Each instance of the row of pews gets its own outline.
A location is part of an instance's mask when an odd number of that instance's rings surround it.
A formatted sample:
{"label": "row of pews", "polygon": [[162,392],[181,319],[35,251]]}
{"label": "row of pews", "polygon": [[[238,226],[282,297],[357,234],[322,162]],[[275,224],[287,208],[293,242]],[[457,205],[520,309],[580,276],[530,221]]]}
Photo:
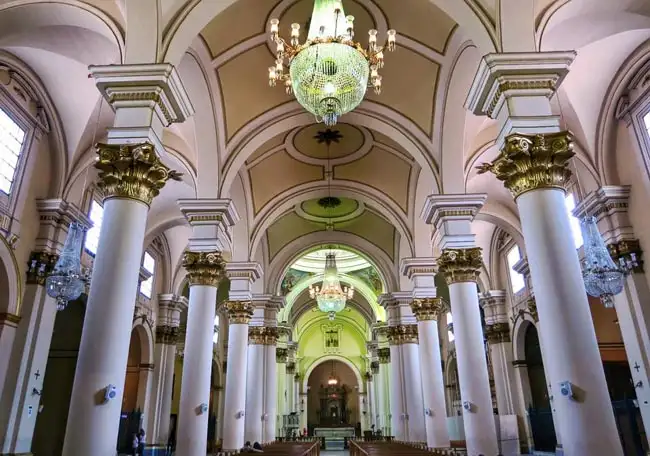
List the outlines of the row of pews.
{"label": "row of pews", "polygon": [[441,449],[428,449],[425,445],[411,444],[407,444],[387,441],[369,442],[350,440],[349,445],[350,456],[390,456],[394,455],[405,456],[467,456],[466,449],[455,448]]}
{"label": "row of pews", "polygon": [[[321,441],[320,439],[308,439],[310,440],[305,440],[289,442],[277,442],[263,445],[263,455],[280,456],[316,456],[320,455]],[[237,454],[244,454],[239,452],[216,452],[214,456],[231,456]],[[253,455],[258,453],[249,453]]]}

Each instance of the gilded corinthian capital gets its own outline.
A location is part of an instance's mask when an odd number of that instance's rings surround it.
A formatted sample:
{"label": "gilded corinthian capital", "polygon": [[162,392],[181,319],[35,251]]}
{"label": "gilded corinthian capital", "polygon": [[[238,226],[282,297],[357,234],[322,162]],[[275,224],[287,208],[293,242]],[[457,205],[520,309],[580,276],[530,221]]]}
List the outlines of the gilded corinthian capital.
{"label": "gilded corinthian capital", "polygon": [[229,319],[230,324],[248,324],[253,313],[253,307],[251,301],[229,301],[225,303],[225,304]]}
{"label": "gilded corinthian capital", "polygon": [[122,198],[133,199],[149,205],[166,183],[170,179],[179,181],[182,174],[164,165],[156,153],[153,145],[149,143],[125,144],[120,145],[102,144],[96,144],[97,158],[94,167],[99,170],[99,188],[104,191],[105,198]]}
{"label": "gilded corinthian capital", "polygon": [[466,282],[476,282],[480,274],[480,269],[482,266],[482,257],[481,248],[476,247],[465,249],[445,249],[437,260],[439,271],[444,274],[447,284]]}
{"label": "gilded corinthian capital", "polygon": [[224,275],[225,267],[225,263],[222,257],[221,252],[217,251],[207,252],[199,252],[185,251],[183,258],[183,266],[188,271],[189,285],[203,285],[217,287]]}
{"label": "gilded corinthian capital", "polygon": [[525,192],[538,189],[555,188],[565,190],[571,175],[570,171],[567,167],[569,160],[575,155],[573,151],[573,137],[567,130],[563,132],[533,135],[513,134],[506,137],[505,144],[497,158],[492,163],[484,163],[478,167],[479,173],[493,172],[499,180],[503,181],[505,186],[514,195],[515,199]]}
{"label": "gilded corinthian capital", "polygon": [[418,337],[418,327],[414,323],[409,325],[404,325],[390,326],[388,330],[388,340],[390,345],[417,344],[419,340]]}
{"label": "gilded corinthian capital", "polygon": [[277,327],[251,326],[248,331],[249,344],[254,345],[276,345],[278,337],[278,331]]}
{"label": "gilded corinthian capital", "polygon": [[437,297],[427,298],[415,299],[411,304],[411,308],[418,321],[424,321],[437,320],[442,313],[446,311],[446,305],[442,299]]}

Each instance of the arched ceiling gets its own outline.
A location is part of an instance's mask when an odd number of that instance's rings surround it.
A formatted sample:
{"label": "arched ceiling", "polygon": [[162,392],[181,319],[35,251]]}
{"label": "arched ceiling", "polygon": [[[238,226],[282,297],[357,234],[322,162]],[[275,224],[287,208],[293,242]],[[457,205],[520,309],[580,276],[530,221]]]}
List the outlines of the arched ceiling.
{"label": "arched ceiling", "polygon": [[[214,19],[201,31],[201,36],[210,50],[221,91],[227,139],[229,140],[249,122],[268,111],[293,100],[282,88],[269,89],[265,70],[275,61],[267,37],[267,24],[270,17],[279,17],[282,32],[287,32],[291,23],[307,24],[313,5],[313,0],[291,0],[278,3],[274,0],[238,0]],[[364,42],[366,31],[373,28],[384,30],[390,27],[398,30],[401,41],[398,51],[390,55],[382,72],[385,84],[381,96],[368,92],[367,100],[389,107],[408,119],[429,137],[433,132],[434,112],[441,58],[446,51],[447,43],[457,23],[430,2],[414,0],[348,0],[344,2],[345,13],[355,15],[355,28],[360,41]]]}

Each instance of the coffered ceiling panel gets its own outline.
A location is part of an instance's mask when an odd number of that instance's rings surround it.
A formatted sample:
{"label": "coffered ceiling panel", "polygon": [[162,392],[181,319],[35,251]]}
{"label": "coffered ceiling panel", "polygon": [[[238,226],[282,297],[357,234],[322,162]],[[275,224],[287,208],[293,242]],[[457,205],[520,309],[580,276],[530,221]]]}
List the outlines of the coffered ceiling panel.
{"label": "coffered ceiling panel", "polygon": [[382,192],[397,203],[404,211],[408,213],[408,194],[411,165],[408,161],[378,147],[373,147],[369,153],[360,159],[351,163],[334,167],[334,178],[364,183]]}
{"label": "coffered ceiling panel", "polygon": [[275,148],[280,146],[284,143],[287,133],[282,133],[272,138],[265,143],[250,156],[246,161],[247,165],[249,165],[267,152]]}
{"label": "coffered ceiling panel", "polygon": [[324,179],[324,167],[306,164],[294,159],[285,150],[272,155],[258,163],[249,170],[249,175],[252,188],[253,202],[254,208],[256,213],[269,201],[279,194],[298,185]]}
{"label": "coffered ceiling panel", "polygon": [[269,88],[266,68],[273,63],[274,58],[265,43],[233,58],[218,69],[218,76],[220,81],[224,107],[226,128],[228,140],[243,126],[258,116],[279,105],[292,100],[281,87]]}
{"label": "coffered ceiling panel", "polygon": [[[363,213],[351,220],[334,224],[334,230],[354,234],[360,236],[384,251],[391,259],[395,259],[395,241],[397,233],[395,227],[374,210],[366,208]],[[326,223],[314,222],[301,217],[294,210],[278,218],[267,230],[267,241],[270,261],[286,245],[300,237],[314,232],[326,230]]]}
{"label": "coffered ceiling panel", "polygon": [[379,96],[369,89],[365,98],[389,107],[413,121],[423,132],[430,136],[432,128],[434,106],[439,68],[438,64],[424,57],[417,53],[400,46],[396,51],[387,56],[385,65],[381,72],[383,79],[382,91]]}

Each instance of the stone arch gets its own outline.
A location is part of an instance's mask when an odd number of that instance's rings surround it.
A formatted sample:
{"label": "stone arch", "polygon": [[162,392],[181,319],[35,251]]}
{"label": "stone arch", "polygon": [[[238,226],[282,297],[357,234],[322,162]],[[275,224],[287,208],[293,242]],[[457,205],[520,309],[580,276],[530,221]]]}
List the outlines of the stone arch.
{"label": "stone arch", "polygon": [[348,247],[367,259],[375,266],[381,277],[385,288],[385,292],[398,291],[398,282],[395,272],[395,262],[390,259],[387,254],[365,239],[353,234],[341,232],[322,231],[309,234],[296,239],[283,247],[271,262],[268,269],[266,283],[268,293],[277,294],[280,290],[280,285],[286,271],[297,258],[308,251],[317,249],[325,244],[340,244]]}
{"label": "stone arch", "polygon": [[314,369],[318,366],[329,361],[337,361],[342,363],[348,366],[353,372],[357,381],[360,391],[362,390],[364,384],[362,375],[358,368],[347,358],[339,355],[332,354],[330,355],[325,355],[313,361],[306,370],[303,379],[302,391],[307,391],[307,389],[309,378]]}
{"label": "stone arch", "polygon": [[20,316],[23,296],[22,287],[23,282],[12,247],[8,243],[4,236],[0,236],[0,313],[5,313]]}

